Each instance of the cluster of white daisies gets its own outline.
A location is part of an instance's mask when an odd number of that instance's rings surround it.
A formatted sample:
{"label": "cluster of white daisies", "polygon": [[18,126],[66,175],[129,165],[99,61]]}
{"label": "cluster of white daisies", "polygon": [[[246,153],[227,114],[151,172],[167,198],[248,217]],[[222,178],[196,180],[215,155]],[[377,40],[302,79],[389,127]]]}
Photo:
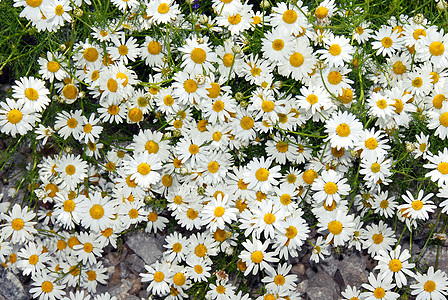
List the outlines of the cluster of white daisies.
{"label": "cluster of white daisies", "polygon": [[[175,299],[187,298],[189,288],[204,282],[206,299],[301,299],[296,290],[297,276],[291,273],[290,259],[302,257],[309,248],[311,261],[324,260],[335,247],[365,249],[378,264],[362,287],[347,287],[342,296],[346,299],[398,299],[402,290],[423,299],[444,299],[448,291],[448,275],[431,267],[422,273],[416,257],[400,247],[396,227],[411,231],[435,213],[448,213],[448,154],[448,99],[448,35],[421,16],[395,18],[373,31],[368,23],[354,24],[351,34],[340,35],[330,31],[332,19],[363,11],[338,7],[333,0],[325,0],[313,9],[299,1],[293,3],[278,2],[271,8],[265,0],[260,10],[238,0],[212,0],[210,8],[195,0],[180,4],[170,0],[111,0],[121,13],[105,25],[94,23],[95,10],[105,9],[103,1],[35,0],[15,0],[15,6],[24,7],[19,16],[29,19],[39,31],[70,30],[68,21],[75,27],[89,25],[92,35],[71,45],[63,43],[58,51],[48,51],[39,58],[39,73],[16,81],[8,98],[1,101],[0,124],[2,134],[39,140],[38,150],[48,143],[61,150],[55,156],[46,155],[28,166],[29,173],[37,170],[39,180],[28,188],[39,201],[37,206],[4,205],[0,233],[0,261],[12,271],[32,276],[31,294],[38,299],[90,299],[98,284],[107,284],[107,271],[99,258],[107,245],[117,246],[117,239],[122,232],[140,228],[149,233],[166,232],[163,257],[140,274],[151,295]],[[248,295],[239,290],[242,276],[256,275],[264,285],[263,293]],[[418,187],[401,194],[388,189],[390,183],[404,178]],[[215,262],[225,256],[231,263],[217,270]],[[402,172],[408,160],[421,167]],[[310,226],[317,227],[317,238],[310,238]],[[83,288],[83,292],[68,293],[73,288]],[[106,293],[93,299],[110,299]],[[165,227],[171,221],[174,233]],[[199,8],[211,14],[196,13]],[[417,134],[411,128],[421,126]]]}

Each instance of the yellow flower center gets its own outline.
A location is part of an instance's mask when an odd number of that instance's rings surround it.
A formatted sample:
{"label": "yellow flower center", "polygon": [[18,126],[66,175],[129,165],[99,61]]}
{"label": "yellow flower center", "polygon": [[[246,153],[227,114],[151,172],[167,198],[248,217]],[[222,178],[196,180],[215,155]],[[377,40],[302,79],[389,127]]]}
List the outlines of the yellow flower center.
{"label": "yellow flower center", "polygon": [[254,263],[258,264],[261,263],[264,257],[263,253],[261,251],[257,250],[258,251],[254,251],[251,255],[251,259]]}
{"label": "yellow flower center", "polygon": [[62,5],[57,5],[55,8],[55,13],[57,16],[61,16],[64,12],[64,10]]}
{"label": "yellow flower center", "polygon": [[237,13],[238,14],[230,15],[228,17],[228,22],[232,25],[236,25],[240,23],[242,18],[241,19],[241,15]]}
{"label": "yellow flower center", "polygon": [[224,286],[220,285],[216,287],[216,291],[218,294],[222,294],[225,293],[226,289]]}
{"label": "yellow flower center", "polygon": [[446,99],[446,98],[443,94],[440,94],[436,95],[433,99],[432,103],[433,103],[434,108],[439,109],[441,109],[443,104],[443,100],[444,102]]}
{"label": "yellow flower center", "polygon": [[380,164],[378,163],[373,163],[371,166],[371,171],[374,173],[378,173],[380,170]]}
{"label": "yellow flower center", "polygon": [[298,232],[296,227],[292,226],[288,226],[290,227],[286,228],[286,234],[285,234],[288,239],[294,239],[292,238],[296,237],[297,233]]}
{"label": "yellow flower center", "polygon": [[36,8],[34,7],[38,7],[42,4],[42,0],[26,0],[26,4],[31,7]]}
{"label": "yellow flower center", "polygon": [[98,50],[93,47],[89,47],[84,50],[83,55],[84,59],[89,62],[94,62],[98,59],[99,55],[99,54]]}
{"label": "yellow flower center", "polygon": [[289,61],[292,66],[298,68],[296,67],[300,67],[304,62],[304,58],[302,54],[297,52],[295,52],[290,56]]}
{"label": "yellow flower center", "polygon": [[364,29],[360,26],[358,26],[355,30],[358,35],[362,35],[364,33]]}
{"label": "yellow flower center", "polygon": [[389,37],[384,37],[381,41],[382,45],[384,48],[388,48],[392,46],[393,42],[393,40]]}
{"label": "yellow flower center", "polygon": [[279,274],[275,276],[274,279],[274,283],[277,285],[283,285],[285,282],[286,281],[284,276]]}
{"label": "yellow flower center", "polygon": [[158,7],[158,13],[163,14],[165,14],[169,12],[170,8],[166,3],[161,3]]}
{"label": "yellow flower center", "polygon": [[41,288],[44,293],[50,293],[53,289],[53,283],[49,281],[45,281],[41,284]]}
{"label": "yellow flower center", "polygon": [[420,200],[414,200],[412,203],[412,208],[417,211],[422,209],[423,207],[423,202]]}
{"label": "yellow flower center", "polygon": [[136,219],[139,215],[139,214],[138,210],[133,208],[134,209],[129,210],[128,214],[131,219]]}
{"label": "yellow flower center", "polygon": [[415,87],[420,88],[422,86],[423,82],[423,81],[420,77],[416,77],[416,78],[412,80],[412,85]]}
{"label": "yellow flower center", "polygon": [[405,65],[400,61],[398,61],[394,63],[392,68],[394,73],[398,75],[400,75],[405,73],[407,69]]}
{"label": "yellow flower center", "polygon": [[93,246],[91,243],[88,242],[84,244],[83,248],[86,253],[90,253],[92,252],[94,247]]}
{"label": "yellow flower center", "polygon": [[184,285],[186,281],[186,277],[185,276],[182,272],[180,272],[176,273],[173,277],[173,281],[175,285],[180,286]]}
{"label": "yellow flower center", "polygon": [[400,260],[396,259],[392,259],[389,263],[389,267],[391,271],[395,272],[399,272],[402,268],[402,264]]}
{"label": "yellow flower center", "polygon": [[191,208],[189,209],[188,209],[187,213],[187,217],[192,220],[196,219],[198,216],[198,211],[195,210]]}
{"label": "yellow flower center", "polygon": [[382,200],[380,203],[380,207],[383,209],[385,209],[389,206],[389,202],[386,200]]}
{"label": "yellow flower center", "polygon": [[148,52],[152,55],[156,55],[160,53],[162,49],[161,44],[159,42],[155,41],[152,41],[148,43],[147,48]]}
{"label": "yellow flower center", "polygon": [[203,269],[201,265],[197,265],[194,267],[194,271],[198,274],[202,274],[203,273]]}
{"label": "yellow flower center", "polygon": [[132,108],[131,108],[128,113],[128,116],[131,121],[136,123],[142,120],[143,116],[143,113],[141,109],[136,107]]}
{"label": "yellow flower center", "polygon": [[269,175],[269,171],[268,170],[264,168],[261,168],[256,171],[255,176],[257,180],[263,182],[267,180],[268,180]]}
{"label": "yellow flower center", "polygon": [[342,232],[343,228],[342,224],[339,221],[336,220],[329,222],[328,227],[329,232],[335,235],[339,235]]}
{"label": "yellow flower center", "polygon": [[439,120],[440,124],[445,127],[448,127],[448,112],[447,112],[440,114]]}
{"label": "yellow flower center", "polygon": [[282,196],[281,194],[280,201],[283,205],[289,205],[291,202],[291,196],[288,194],[283,194]]}
{"label": "yellow flower center", "polygon": [[436,287],[436,283],[434,281],[430,280],[429,280],[425,282],[424,286],[424,290],[429,293],[433,293],[431,292],[435,291]]}
{"label": "yellow flower center", "polygon": [[377,107],[381,109],[385,109],[388,105],[385,99],[381,99],[379,100],[378,100],[376,104],[377,104]]}
{"label": "yellow flower center", "polygon": [[305,183],[311,185],[318,176],[317,172],[314,170],[310,169],[310,170],[305,171],[302,176]]}
{"label": "yellow flower center", "polygon": [[[125,87],[127,86],[128,80],[128,76],[122,72],[118,72],[116,76],[117,79],[124,79],[123,83],[121,84]],[[139,102],[141,102],[140,100]]]}
{"label": "yellow flower center", "polygon": [[119,54],[123,56],[128,54],[128,47],[125,45],[120,45],[118,48],[118,50]]}
{"label": "yellow flower center", "polygon": [[36,89],[32,88],[27,88],[25,91],[25,95],[29,100],[34,101],[38,99],[39,95]]}
{"label": "yellow flower center", "polygon": [[199,147],[195,144],[193,144],[189,146],[189,152],[193,155],[197,154],[199,151]]}
{"label": "yellow flower center", "polygon": [[38,263],[39,259],[38,255],[34,254],[30,256],[29,259],[29,263],[32,265],[36,265]]}
{"label": "yellow flower center", "polygon": [[272,44],[272,48],[276,51],[281,51],[284,47],[284,41],[281,39],[275,39]]}
{"label": "yellow flower center", "polygon": [[173,244],[172,248],[173,252],[178,253],[182,250],[182,245],[180,243],[177,243]]}
{"label": "yellow flower center", "polygon": [[86,272],[88,279],[88,281],[95,281],[97,277],[97,275],[95,271],[91,270],[90,270]]}
{"label": "yellow flower center", "polygon": [[76,170],[75,166],[73,165],[67,165],[65,169],[65,173],[66,171],[67,175],[71,175],[75,174]]}
{"label": "yellow flower center", "polygon": [[65,85],[62,92],[64,97],[70,100],[72,100],[76,99],[79,93],[79,91],[77,87],[75,85],[71,84],[67,84],[66,87]]}
{"label": "yellow flower center", "polygon": [[324,191],[328,194],[331,195],[335,194],[338,190],[338,186],[333,182],[327,182],[324,187]]}
{"label": "yellow flower center", "polygon": [[23,115],[20,111],[16,109],[13,109],[9,111],[7,116],[8,122],[12,124],[16,124],[20,122],[22,120],[23,116]]}
{"label": "yellow flower center", "polygon": [[329,48],[329,53],[334,56],[337,56],[341,54],[341,47],[337,44],[332,44]]}
{"label": "yellow flower center", "polygon": [[56,73],[60,68],[60,66],[58,62],[54,61],[49,61],[47,64],[47,69],[49,72]]}
{"label": "yellow flower center", "polygon": [[91,217],[96,220],[101,219],[104,215],[104,209],[101,205],[97,204],[96,204],[92,206],[89,211]]}
{"label": "yellow flower center", "polygon": [[191,79],[187,79],[184,83],[183,85],[186,92],[189,93],[195,93],[198,88],[198,86],[195,80]]}
{"label": "yellow flower center", "polygon": [[66,200],[65,202],[64,200],[63,207],[64,211],[68,212],[72,212],[75,208],[75,202],[72,200]]}
{"label": "yellow flower center", "polygon": [[113,93],[117,91],[118,87],[117,81],[115,79],[111,78],[109,80],[108,78],[107,85],[107,89],[111,92]]}
{"label": "yellow flower center", "polygon": [[375,244],[381,244],[383,242],[383,238],[384,239],[382,234],[380,233],[378,234],[374,234],[372,237],[373,240]]}
{"label": "yellow flower center", "polygon": [[214,161],[213,161],[208,164],[208,171],[211,173],[216,173],[219,169],[220,166],[218,162]]}
{"label": "yellow flower center", "polygon": [[284,22],[288,24],[292,24],[292,23],[296,22],[297,18],[298,17],[296,12],[293,10],[286,10],[283,14],[282,18]]}
{"label": "yellow flower center", "polygon": [[145,163],[141,163],[137,168],[138,173],[139,173],[144,176],[149,174],[151,170],[150,166],[148,165],[150,164]]}
{"label": "yellow flower center", "polygon": [[375,298],[380,299],[384,298],[384,297],[386,293],[384,289],[385,288],[379,287],[375,288],[375,289],[373,293]]}
{"label": "yellow flower center", "polygon": [[310,94],[310,95],[306,97],[306,100],[312,105],[313,105],[318,102],[318,97],[316,95],[312,94]]}
{"label": "yellow flower center", "polygon": [[194,48],[191,53],[191,59],[197,64],[202,64],[206,59],[206,52],[201,48]]}
{"label": "yellow flower center", "polygon": [[325,18],[328,14],[328,9],[325,7],[321,6],[316,9],[315,14],[316,18],[321,19]]}
{"label": "yellow flower center", "polygon": [[429,49],[430,53],[434,56],[439,56],[444,53],[445,48],[443,44],[440,42],[439,41],[435,41],[430,44]]}
{"label": "yellow flower center", "polygon": [[223,62],[224,66],[229,68],[230,67],[232,66],[234,59],[234,55],[230,54],[231,53],[226,53],[223,57]]}
{"label": "yellow flower center", "polygon": [[295,175],[293,174],[288,174],[286,178],[287,182],[291,184],[294,183],[295,183],[296,179],[297,179]]}
{"label": "yellow flower center", "polygon": [[244,116],[241,120],[240,125],[244,130],[248,130],[252,128],[254,126],[254,122],[253,118],[252,118],[248,116]]}
{"label": "yellow flower center", "polygon": [[283,141],[279,141],[278,143],[277,141],[276,147],[277,151],[281,153],[285,153],[287,152],[289,147],[287,142]]}
{"label": "yellow flower center", "polygon": [[342,137],[346,137],[351,134],[350,133],[351,131],[349,125],[346,124],[346,123],[342,123],[337,126],[336,131],[337,134]]}
{"label": "yellow flower center", "polygon": [[419,40],[421,36],[425,36],[426,38],[426,31],[423,29],[416,29],[413,33],[413,37],[415,40]]}
{"label": "yellow flower center", "polygon": [[340,72],[336,71],[333,71],[328,74],[328,82],[333,85],[338,85],[342,80],[342,74]]}
{"label": "yellow flower center", "polygon": [[275,215],[271,213],[266,213],[264,217],[264,221],[266,224],[270,224],[274,223],[276,219]]}
{"label": "yellow flower center", "polygon": [[207,249],[205,245],[204,244],[200,244],[195,247],[195,254],[199,257],[205,257],[206,253],[207,253]]}

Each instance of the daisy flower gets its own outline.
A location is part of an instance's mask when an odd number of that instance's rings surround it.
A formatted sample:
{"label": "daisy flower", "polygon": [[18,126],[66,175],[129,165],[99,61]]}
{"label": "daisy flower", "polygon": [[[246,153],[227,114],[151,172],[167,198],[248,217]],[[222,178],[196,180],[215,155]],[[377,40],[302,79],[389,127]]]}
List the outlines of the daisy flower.
{"label": "daisy flower", "polygon": [[343,210],[338,210],[331,214],[327,215],[323,215],[319,220],[320,220],[318,232],[323,232],[330,231],[326,238],[326,241],[328,244],[333,243],[334,247],[344,245],[350,238],[354,231],[355,223],[352,215],[347,215]]}
{"label": "daisy flower", "polygon": [[343,147],[348,149],[357,143],[362,133],[363,127],[362,123],[353,115],[347,112],[338,111],[333,114],[331,118],[326,122],[325,127],[326,127],[325,131],[330,136],[326,139],[330,141],[331,147],[335,147],[339,149]]}
{"label": "daisy flower", "polygon": [[436,129],[435,132],[435,136],[439,136],[440,139],[444,140],[448,138],[448,105],[443,105],[441,109],[437,111],[432,110],[428,112],[430,121],[428,125],[426,126],[430,129]]}
{"label": "daisy flower", "polygon": [[263,56],[268,60],[273,61],[280,61],[281,58],[285,57],[289,57],[292,50],[293,43],[293,39],[291,35],[288,35],[284,32],[277,28],[270,32],[266,33],[264,38],[261,39]]}
{"label": "daisy flower", "polygon": [[325,49],[321,49],[316,52],[320,54],[320,58],[326,61],[330,67],[342,67],[346,63],[350,62],[354,53],[355,53],[355,49],[350,44],[350,40],[344,37],[340,36],[333,36],[335,37],[326,38],[324,39]]}
{"label": "daisy flower", "polygon": [[147,219],[147,224],[145,228],[145,232],[151,233],[152,232],[156,233],[159,231],[163,231],[169,221],[168,219],[162,216],[152,209],[151,208],[147,208],[148,212]]}
{"label": "daisy flower", "polygon": [[69,154],[69,155],[64,156],[57,162],[55,171],[58,172],[61,187],[65,187],[70,190],[75,190],[77,187],[77,185],[84,181],[84,180],[87,175],[87,163],[78,155]]}
{"label": "daisy flower", "polygon": [[59,29],[66,22],[71,22],[72,18],[68,12],[72,10],[71,4],[69,0],[51,0],[49,1],[44,1],[41,9],[46,18],[46,22],[49,22],[55,31]]}
{"label": "daisy flower", "polygon": [[416,42],[416,55],[419,60],[424,62],[429,61],[434,65],[448,65],[448,49],[445,48],[448,47],[448,35],[444,34],[443,27],[439,31],[436,27],[431,27],[426,31],[426,35],[422,35],[420,39]]}
{"label": "daisy flower", "polygon": [[330,245],[324,240],[322,236],[319,236],[316,241],[314,245],[311,253],[310,260],[316,262],[318,264],[319,260],[323,260],[326,256],[330,255]]}
{"label": "daisy flower", "polygon": [[209,277],[210,279],[211,274],[210,274],[212,262],[210,258],[203,259],[196,256],[188,256],[186,260],[187,265],[186,269],[187,269],[188,276],[193,279],[194,282],[200,282],[207,281]]}
{"label": "daisy flower", "polygon": [[406,195],[402,195],[403,201],[404,199],[406,203],[399,206],[398,205],[398,209],[401,210],[402,214],[414,219],[426,220],[430,218],[428,213],[432,213],[436,208],[433,201],[429,200],[435,194],[431,193],[423,197],[424,191],[420,190],[417,197],[415,199],[410,191],[406,191]]}
{"label": "daisy flower", "polygon": [[421,97],[423,97],[429,94],[433,88],[432,81],[430,74],[424,72],[420,69],[414,69],[414,71],[408,73],[403,82],[403,87],[414,95]]}
{"label": "daisy flower", "polygon": [[262,157],[259,159],[254,157],[251,162],[248,163],[244,177],[245,182],[248,182],[248,188],[254,190],[258,191],[259,190],[266,193],[272,190],[273,186],[278,184],[277,178],[281,177],[280,170],[280,166],[275,166],[271,168],[272,160],[271,158],[266,158]]}
{"label": "daisy flower", "polygon": [[82,110],[77,110],[73,112],[68,112],[64,110],[56,115],[55,128],[58,132],[58,133],[62,138],[67,139],[71,134],[77,140],[81,134],[83,130],[82,121]]}
{"label": "daisy flower", "polygon": [[99,125],[96,124],[98,124],[100,120],[95,118],[95,114],[93,112],[88,119],[86,117],[82,116],[83,124],[83,130],[79,136],[79,140],[80,140],[84,139],[84,143],[89,143],[87,142],[94,143],[98,139],[103,129],[103,127]]}
{"label": "daisy flower", "polygon": [[324,170],[321,175],[312,185],[311,189],[317,192],[313,194],[313,199],[317,202],[321,202],[325,201],[325,205],[330,206],[334,202],[338,203],[341,199],[341,195],[342,196],[348,195],[349,191],[351,190],[350,185],[346,183],[347,179],[340,174],[332,170],[328,171]]}
{"label": "daisy flower", "polygon": [[46,58],[42,57],[39,57],[38,62],[40,66],[39,73],[43,79],[50,80],[48,81],[53,83],[54,79],[61,80],[68,76],[64,68],[66,68],[66,64],[63,62],[63,58],[61,54],[48,51]]}
{"label": "daisy flower", "polygon": [[163,65],[163,57],[165,56],[164,52],[163,52],[165,48],[163,44],[156,39],[149,36],[145,36],[145,41],[141,46],[140,51],[141,57],[145,60],[145,64],[151,67],[159,66]]}
{"label": "daisy flower", "polygon": [[26,108],[24,103],[19,101],[15,101],[6,97],[6,102],[0,102],[0,122],[1,132],[9,134],[14,138],[17,134],[21,135],[25,135],[29,131],[33,129],[35,122],[39,120],[39,115],[33,112],[30,108]]}
{"label": "daisy flower", "polygon": [[238,52],[233,51],[233,47],[236,45],[230,40],[225,40],[223,46],[219,45],[215,48],[215,52],[217,56],[218,67],[218,71],[221,76],[226,79],[231,79],[235,78],[235,75],[239,72],[243,62],[242,59],[242,54]]}
{"label": "daisy flower", "polygon": [[208,257],[218,255],[219,246],[218,242],[214,239],[212,234],[208,232],[201,232],[203,233],[192,234],[189,238],[188,252],[195,255],[200,258],[204,259]]}
{"label": "daisy flower", "polygon": [[323,0],[316,9],[314,14],[317,19],[321,21],[332,17],[336,10],[336,6],[334,0]]}
{"label": "daisy flower", "polygon": [[284,2],[282,2],[277,4],[277,6],[272,8],[272,11],[269,17],[269,21],[270,25],[276,28],[285,34],[298,36],[304,33],[305,29],[308,25],[308,21],[305,16],[307,12],[307,7],[301,7],[301,10],[297,9],[294,5],[290,5]]}
{"label": "daisy flower", "polygon": [[374,195],[374,201],[372,205],[372,209],[381,216],[383,216],[387,218],[392,218],[394,215],[398,205],[393,196],[391,197],[388,196],[388,191],[384,191]]}
{"label": "daisy flower", "polygon": [[428,155],[427,158],[430,162],[429,164],[425,164],[423,168],[432,169],[432,170],[426,174],[426,177],[431,177],[432,182],[436,182],[440,185],[448,184],[448,148],[443,148],[443,152],[439,150],[438,155]]}
{"label": "daisy flower", "polygon": [[147,291],[158,296],[163,296],[169,293],[170,289],[169,283],[172,279],[173,274],[169,263],[156,261],[156,262],[150,266],[145,264],[146,273],[139,273],[142,278],[142,282],[150,282],[147,288]]}
{"label": "daisy flower", "polygon": [[387,159],[383,156],[375,157],[372,156],[361,159],[361,170],[358,172],[363,175],[364,175],[364,179],[370,183],[369,186],[374,184],[381,183],[387,185],[388,183],[387,178],[393,174],[390,170],[392,163],[392,159]]}
{"label": "daisy flower", "polygon": [[1,234],[2,238],[6,239],[10,238],[11,243],[16,243],[20,242],[23,243],[28,240],[34,240],[33,234],[38,233],[34,227],[34,226],[37,223],[31,220],[35,218],[36,214],[32,211],[28,211],[28,207],[21,209],[20,205],[15,204],[12,209],[8,215],[3,214],[2,219],[5,220],[5,224],[0,225],[1,229]]}
{"label": "daisy flower", "polygon": [[284,208],[280,203],[275,203],[270,199],[264,201],[260,203],[257,202],[251,210],[253,214],[253,224],[250,225],[253,227],[254,235],[258,240],[262,234],[266,239],[271,238],[275,238],[277,232],[283,229],[281,226],[281,222],[285,217],[287,212]]}
{"label": "daisy flower", "polygon": [[395,232],[391,229],[381,220],[378,224],[374,224],[368,225],[362,234],[363,242],[363,248],[368,250],[368,253],[373,257],[378,254],[380,250],[388,251],[392,250],[392,245],[396,243],[397,239],[395,237]]}
{"label": "daisy flower", "polygon": [[33,77],[21,77],[20,80],[16,80],[14,85],[12,87],[13,91],[12,96],[17,99],[19,104],[23,104],[24,108],[32,112],[40,112],[44,110],[48,105],[52,101],[47,97],[50,93],[46,87],[44,81],[37,79]]}
{"label": "daisy flower", "polygon": [[373,258],[378,261],[378,265],[374,268],[380,270],[380,275],[381,279],[387,278],[390,279],[394,278],[398,288],[400,288],[407,285],[407,281],[406,276],[415,277],[414,273],[410,269],[415,267],[415,263],[409,263],[408,261],[411,256],[408,249],[404,249],[401,253],[401,245],[398,245],[394,250],[389,253],[383,250],[379,251],[377,256]]}
{"label": "daisy flower", "polygon": [[89,233],[81,232],[79,236],[77,236],[79,244],[73,246],[74,254],[80,262],[81,260],[83,264],[89,263],[90,264],[95,264],[97,261],[96,257],[100,257],[102,250],[102,246],[100,242],[93,233]]}
{"label": "daisy flower", "polygon": [[358,141],[357,146],[353,149],[356,151],[362,150],[361,154],[361,158],[364,159],[368,157],[374,157],[385,156],[390,148],[390,147],[386,142],[384,138],[383,131],[379,130],[375,130],[375,128],[365,129],[362,134]]}
{"label": "daisy flower", "polygon": [[341,292],[341,293],[344,298],[343,300],[359,300],[360,298],[361,291],[358,290],[356,286],[352,287],[348,285],[349,286],[346,286],[345,290]]}
{"label": "daisy flower", "polygon": [[47,274],[43,273],[44,274],[38,274],[30,279],[32,280],[31,287],[29,291],[33,296],[33,298],[39,298],[39,300],[54,300],[61,299],[65,294],[64,288],[67,288],[63,285],[58,285],[54,278]]}
{"label": "daisy flower", "polygon": [[399,294],[391,291],[395,286],[395,284],[392,284],[392,277],[381,278],[379,274],[377,277],[371,272],[368,279],[369,283],[362,284],[362,287],[366,289],[367,291],[361,294],[361,299],[366,300],[377,300],[375,299],[393,300],[398,299]]}
{"label": "daisy flower", "polygon": [[317,60],[314,54],[314,50],[309,46],[309,41],[308,43],[302,42],[297,39],[293,43],[290,55],[287,57],[281,57],[278,63],[278,73],[283,76],[290,77],[296,80],[302,81],[310,77],[309,74],[313,72],[314,66]]}
{"label": "daisy flower", "polygon": [[446,299],[446,295],[448,294],[448,279],[445,273],[440,270],[434,271],[434,267],[430,266],[426,274],[417,273],[414,278],[418,282],[410,286],[412,295],[417,295],[417,299],[422,300],[441,300]]}
{"label": "daisy flower", "polygon": [[120,36],[116,35],[112,36],[111,40],[114,44],[114,46],[110,46],[106,48],[107,51],[110,55],[113,60],[122,62],[127,65],[129,60],[134,61],[140,54],[140,50],[138,47],[137,40],[131,36],[127,41],[124,33]]}
{"label": "daisy flower", "polygon": [[118,210],[118,216],[121,223],[121,227],[125,228],[129,228],[131,225],[139,223],[146,220],[148,214],[146,211],[142,201],[135,201],[130,202],[126,202],[121,204]]}
{"label": "daisy flower", "polygon": [[157,0],[153,1],[150,1],[147,6],[146,11],[147,16],[152,18],[154,22],[158,24],[162,23],[165,24],[170,23],[176,20],[178,16],[181,12],[177,3],[172,0]]}
{"label": "daisy flower", "polygon": [[305,220],[301,216],[301,210],[296,210],[292,212],[292,216],[285,219],[280,222],[281,229],[277,233],[275,238],[275,242],[276,248],[279,253],[279,257],[287,259],[291,256],[292,257],[297,257],[300,250],[308,237],[310,231],[308,225]]}
{"label": "daisy flower", "polygon": [[161,174],[158,172],[162,167],[159,157],[156,154],[144,152],[142,153],[138,153],[126,160],[124,164],[126,175],[131,175],[130,179],[134,180],[139,185],[144,188],[150,188],[151,184],[155,184],[160,180]]}
{"label": "daisy flower", "polygon": [[394,109],[392,105],[393,104],[392,99],[391,99],[385,95],[379,92],[372,94],[367,103],[367,105],[369,109],[369,115],[378,118],[385,119],[391,117],[393,113]]}
{"label": "daisy flower", "polygon": [[217,58],[216,54],[210,48],[208,44],[208,39],[204,39],[200,44],[197,39],[193,39],[187,38],[185,45],[179,48],[179,51],[183,53],[182,58],[182,63],[181,67],[183,67],[185,72],[197,74],[201,74],[204,72],[206,74],[215,69],[212,63],[217,62]]}
{"label": "daisy flower", "polygon": [[139,4],[138,0],[111,0],[112,4],[118,7],[123,12],[127,10],[132,11],[137,7],[139,6]]}
{"label": "daisy flower", "polygon": [[[98,284],[106,285],[108,277],[107,272],[108,269],[104,267],[101,261],[94,264],[90,264],[82,269],[82,277],[81,286],[87,290],[92,293],[96,293],[96,288]],[[106,295],[106,299],[109,300],[107,297]]]}
{"label": "daisy flower", "polygon": [[264,242],[253,238],[253,242],[247,240],[244,242],[242,244],[245,249],[239,254],[239,258],[246,264],[247,268],[244,273],[244,277],[250,274],[256,275],[259,271],[263,270],[270,271],[270,273],[275,273],[275,269],[269,263],[274,263],[280,260],[274,256],[274,253],[266,251],[269,244],[268,241]]}
{"label": "daisy flower", "polygon": [[225,300],[229,300],[234,299],[235,295],[234,291],[236,287],[230,283],[225,283],[217,281],[216,284],[210,284],[209,289],[210,289],[207,293],[205,297],[208,299]]}
{"label": "daisy flower", "polygon": [[80,196],[82,200],[79,206],[80,206],[79,212],[83,217],[81,220],[81,225],[85,228],[90,228],[90,230],[99,232],[100,230],[104,230],[112,226],[112,218],[114,218],[114,207],[109,197],[103,197],[100,192],[95,191],[94,194],[90,194],[88,198],[84,196]]}
{"label": "daisy flower", "polygon": [[48,254],[43,252],[43,246],[39,244],[37,245],[31,242],[25,245],[25,247],[20,250],[18,254],[20,258],[17,263],[17,267],[22,270],[22,275],[29,275],[34,276],[42,271],[46,267],[46,263],[50,261],[51,259]]}
{"label": "daisy flower", "polygon": [[356,41],[360,44],[362,44],[369,40],[370,37],[373,32],[373,30],[368,27],[371,25],[365,22],[363,22],[354,29],[353,36]]}
{"label": "daisy flower", "polygon": [[237,10],[229,10],[224,12],[217,17],[217,25],[228,29],[232,36],[236,36],[247,30],[251,28],[251,24],[252,20],[251,15],[251,5],[242,4],[241,1],[232,0],[234,2],[238,2],[240,6]]}
{"label": "daisy flower", "polygon": [[333,68],[335,67],[326,68],[320,76],[321,84],[324,87],[331,93],[335,95],[342,95],[344,90],[350,88],[350,84],[355,83],[347,77],[351,70],[344,66],[345,67]]}
{"label": "daisy flower", "polygon": [[165,239],[166,243],[162,246],[166,249],[163,254],[164,260],[171,262],[175,261],[179,263],[183,261],[188,257],[187,253],[188,249],[189,241],[187,238],[183,237],[181,233],[174,232],[171,234],[167,235]]}
{"label": "daisy flower", "polygon": [[400,50],[402,46],[401,41],[399,38],[400,33],[397,31],[393,31],[391,26],[383,25],[373,37],[374,41],[372,43],[372,49],[378,49],[375,55],[391,56],[398,50]]}
{"label": "daisy flower", "polygon": [[172,85],[173,89],[173,96],[182,104],[192,105],[193,104],[199,104],[202,98],[207,98],[207,92],[205,88],[205,84],[199,85],[196,79],[196,74],[183,71],[177,73],[173,76],[174,81]]}
{"label": "daisy flower", "polygon": [[266,290],[269,292],[277,293],[281,294],[288,291],[293,291],[295,288],[295,283],[298,279],[297,275],[293,274],[288,275],[293,265],[288,265],[288,263],[284,263],[283,265],[281,264],[278,265],[277,270],[272,273],[268,271],[268,276],[265,276],[261,281],[266,284]]}

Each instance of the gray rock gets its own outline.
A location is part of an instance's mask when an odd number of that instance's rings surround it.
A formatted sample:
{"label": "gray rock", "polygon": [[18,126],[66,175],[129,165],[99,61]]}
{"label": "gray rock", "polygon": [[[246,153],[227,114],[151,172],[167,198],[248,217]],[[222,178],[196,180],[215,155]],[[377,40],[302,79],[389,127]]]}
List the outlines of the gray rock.
{"label": "gray rock", "polygon": [[145,271],[144,265],[145,263],[139,256],[135,254],[132,254],[128,256],[125,261],[126,261],[127,265],[133,270],[138,273],[141,273]]}
{"label": "gray rock", "polygon": [[[425,251],[422,255],[419,261],[420,264],[425,264],[429,266],[435,266],[436,259],[437,255],[437,247],[433,246],[428,246]],[[444,272],[448,272],[448,248],[440,247],[439,246],[438,263],[438,269],[442,270]]]}
{"label": "gray rock", "polygon": [[338,268],[341,275],[344,281],[345,285],[355,286],[359,286],[360,284],[368,281],[368,273],[366,270],[366,261],[361,257],[354,253],[344,257],[344,259],[338,263]]}
{"label": "gray rock", "polygon": [[130,271],[129,271],[127,263],[123,262],[121,262],[120,265],[120,277],[122,278],[126,278],[130,275]]}
{"label": "gray rock", "polygon": [[317,264],[318,270],[321,271],[321,270],[327,272],[332,278],[338,268],[339,260],[332,256],[331,256],[322,261]]}
{"label": "gray rock", "polygon": [[324,271],[320,271],[313,277],[309,280],[308,285],[306,289],[306,293],[311,300],[321,300],[336,299],[338,298],[339,288],[330,275]]}
{"label": "gray rock", "polygon": [[303,295],[306,291],[308,286],[309,280],[305,280],[301,282],[296,286],[296,291],[301,295]]}
{"label": "gray rock", "polygon": [[147,264],[150,265],[152,264],[161,258],[163,252],[162,243],[159,239],[155,238],[149,234],[142,232],[132,232],[126,236],[126,243],[129,247],[131,249]]}
{"label": "gray rock", "polygon": [[120,295],[126,295],[128,291],[132,288],[133,285],[131,280],[122,279],[120,284],[118,284],[109,289],[109,291],[108,291],[111,296],[115,296],[117,297]]}
{"label": "gray rock", "polygon": [[11,272],[7,269],[3,268],[0,268],[0,294],[3,298],[7,299],[22,300],[26,300],[30,299],[30,295],[28,293],[25,289],[18,277],[17,277]]}

